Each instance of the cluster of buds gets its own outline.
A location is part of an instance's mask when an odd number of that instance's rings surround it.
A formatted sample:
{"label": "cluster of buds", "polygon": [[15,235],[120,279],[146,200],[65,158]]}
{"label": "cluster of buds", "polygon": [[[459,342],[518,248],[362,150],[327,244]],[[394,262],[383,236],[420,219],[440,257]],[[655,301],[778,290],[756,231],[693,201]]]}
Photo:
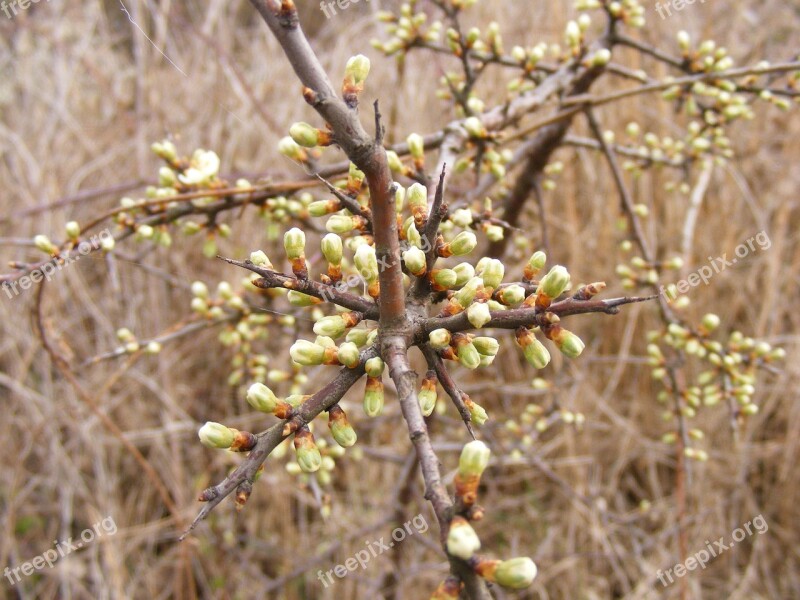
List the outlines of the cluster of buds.
{"label": "cluster of buds", "polygon": [[[678,407],[666,409],[663,414],[664,420],[672,420],[676,415],[676,409],[684,419],[693,419],[702,407],[713,407],[723,402],[727,403],[737,421],[759,413],[759,407],[754,401],[757,370],[785,358],[786,354],[782,348],[774,348],[766,342],[747,337],[737,331],[732,332],[724,344],[712,337],[720,327],[720,318],[712,312],[704,316],[695,330],[675,322],[671,323],[662,331],[653,331],[648,334],[648,361],[652,369],[652,377],[665,387],[658,395],[659,402],[669,405],[676,396],[680,401]],[[669,361],[659,344],[692,357],[704,364],[705,368],[697,377],[696,384],[675,390],[673,381],[668,376]],[[708,455],[705,451],[686,444],[684,439],[684,452],[687,457],[702,461],[707,460]],[[688,432],[688,441],[703,440],[703,431],[692,427]],[[665,443],[675,443],[678,438],[677,432],[668,432],[662,438]]]}
{"label": "cluster of buds", "polygon": [[442,25],[440,21],[435,21],[428,26],[427,21],[427,15],[424,11],[414,12],[416,2],[406,2],[401,5],[400,14],[396,15],[387,11],[380,11],[377,18],[385,24],[386,32],[392,37],[385,42],[375,39],[371,41],[373,47],[389,56],[400,53],[400,57],[416,44],[425,43],[434,43],[440,40]]}

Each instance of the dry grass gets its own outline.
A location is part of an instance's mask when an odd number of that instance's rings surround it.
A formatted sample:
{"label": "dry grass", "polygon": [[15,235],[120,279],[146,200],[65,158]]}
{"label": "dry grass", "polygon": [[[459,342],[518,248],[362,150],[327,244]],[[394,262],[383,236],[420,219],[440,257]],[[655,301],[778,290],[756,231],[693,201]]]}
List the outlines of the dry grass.
{"label": "dry grass", "polygon": [[[81,385],[154,467],[178,508],[171,514],[132,456],[56,371],[41,349],[31,312],[36,292],[31,290],[14,299],[0,298],[0,446],[6,465],[0,474],[0,565],[18,565],[109,515],[120,529],[12,588],[3,578],[0,597],[126,598],[211,597],[338,598],[426,598],[446,570],[433,530],[416,536],[324,591],[316,580],[317,569],[327,570],[394,528],[387,505],[410,447],[397,408],[391,401],[383,418],[358,425],[361,450],[340,461],[330,493],[333,517],[323,521],[312,494],[273,459],[241,516],[227,502],[183,545],[174,540],[196,511],[195,494],[230,469],[235,460],[197,444],[196,425],[207,418],[259,430],[267,423],[226,386],[228,357],[211,330],[169,345],[159,356],[76,369]],[[261,174],[278,180],[299,174],[274,148],[292,121],[313,118],[280,51],[247,2],[126,3],[134,19],[175,64],[168,63],[120,11],[116,1],[80,3],[38,3],[11,22],[0,18],[1,260],[33,259],[34,254],[16,240],[44,232],[57,235],[69,219],[84,221],[117,204],[122,193],[106,194],[20,217],[20,212],[90,189],[149,180],[157,167],[148,144],[171,133],[185,151],[200,146],[218,151],[226,172]],[[530,370],[510,343],[490,373],[456,375],[494,418],[483,434],[499,450],[519,446],[502,425],[532,402],[586,413],[584,431],[557,426],[523,448],[523,463],[490,469],[482,501],[490,510],[479,531],[487,551],[500,556],[532,554],[541,574],[524,598],[674,598],[678,585],[663,590],[654,573],[677,562],[673,455],[658,439],[665,430],[643,355],[645,332],[658,323],[652,306],[634,306],[617,316],[579,319],[575,327],[591,350],[577,363],[558,361],[545,373],[559,391],[533,396]],[[718,312],[728,330],[737,328],[787,348],[786,369],[759,382],[760,410],[734,444],[724,410],[706,410],[698,419],[712,460],[695,468],[689,489],[689,546],[691,553],[762,513],[770,526],[767,534],[754,536],[686,579],[693,598],[787,598],[800,596],[800,472],[796,468],[800,423],[798,348],[800,257],[798,200],[800,123],[794,114],[761,108],[756,122],[736,125],[734,139],[739,158],[715,174],[692,249],[692,264],[699,265],[766,228],[773,245],[693,292],[691,313]],[[114,265],[92,257],[61,272],[44,296],[46,325],[74,366],[115,346],[114,330],[125,325],[144,338],[167,329],[187,314],[190,282],[240,278],[219,262],[201,259],[198,239],[178,240],[171,252],[124,244]],[[366,42],[379,33],[369,15],[381,4],[373,0],[326,21],[313,1],[301,8],[325,67],[338,74],[351,53],[365,52],[374,58],[366,101],[379,96],[386,112],[396,114],[395,138],[433,131],[449,118],[444,106],[431,99],[446,59],[414,56],[400,82],[392,61],[378,58]],[[546,200],[557,262],[569,265],[577,280],[607,280],[619,292],[613,269],[619,259],[614,228],[618,201],[602,156],[562,148],[566,171]],[[680,27],[717,40],[742,64],[797,55],[798,10],[777,0],[762,0],[734,6],[720,2],[697,3],[663,22],[649,9],[648,41],[666,44]],[[567,14],[562,1],[530,2],[482,2],[475,15],[504,23],[509,47],[515,42],[559,39]],[[664,175],[655,174],[636,182],[635,197],[653,208],[649,224],[661,250],[679,250],[687,199],[663,191]],[[643,97],[599,111],[605,127],[620,129],[631,117],[657,132],[672,133],[675,120],[667,105]],[[431,425],[447,472],[453,468],[464,434],[452,409]],[[246,212],[220,251],[233,257],[263,245],[263,225]],[[285,368],[292,331],[277,333],[265,348],[277,368]],[[416,479],[406,517],[422,513],[434,523]],[[382,588],[383,576],[396,569],[403,583],[396,597]],[[324,380],[324,371],[312,372],[307,389]],[[534,210],[530,209],[530,237],[539,235]]]}

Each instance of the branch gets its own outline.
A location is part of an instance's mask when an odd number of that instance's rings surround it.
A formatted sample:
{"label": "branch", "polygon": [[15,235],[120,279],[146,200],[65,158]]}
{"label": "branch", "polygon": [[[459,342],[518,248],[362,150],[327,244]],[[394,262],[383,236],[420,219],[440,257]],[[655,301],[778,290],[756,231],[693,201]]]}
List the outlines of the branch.
{"label": "branch", "polygon": [[246,269],[260,275],[262,279],[253,284],[263,289],[280,288],[297,291],[322,300],[333,303],[348,309],[362,313],[366,319],[377,320],[378,316],[378,308],[374,302],[363,297],[340,291],[335,285],[327,285],[310,280],[303,280],[254,265],[248,260],[240,261],[218,256],[222,260],[233,265]]}
{"label": "branch", "polygon": [[[234,492],[241,483],[253,481],[257,472],[269,455],[285,438],[284,429],[289,421],[281,421],[258,435],[256,445],[240,465],[220,483],[203,491],[199,498],[206,503],[189,527],[179,539],[182,540],[227,496]],[[337,376],[298,407],[290,420],[301,427],[309,423],[322,412],[337,404],[344,395],[364,374],[364,363],[369,359],[378,355],[377,347],[373,346],[362,353],[359,366],[353,369],[342,368]]]}

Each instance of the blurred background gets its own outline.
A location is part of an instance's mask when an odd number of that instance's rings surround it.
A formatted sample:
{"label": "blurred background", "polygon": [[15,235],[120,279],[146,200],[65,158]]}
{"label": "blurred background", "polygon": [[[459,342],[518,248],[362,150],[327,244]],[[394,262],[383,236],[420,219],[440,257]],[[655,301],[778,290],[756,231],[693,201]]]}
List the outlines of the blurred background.
{"label": "blurred background", "polygon": [[[172,248],[129,242],[119,244],[113,261],[95,253],[63,269],[44,289],[41,321],[85,393],[76,393],[42,349],[33,310],[39,286],[0,301],[0,568],[18,566],[110,516],[117,527],[17,584],[0,579],[0,598],[427,598],[447,571],[433,517],[413,468],[408,434],[388,385],[385,414],[373,420],[358,416],[362,383],[347,397],[360,443],[336,462],[331,482],[320,489],[285,471],[289,456],[272,457],[241,514],[226,500],[184,543],[175,541],[197,512],[199,491],[223,478],[241,459],[200,446],[195,432],[206,419],[258,432],[272,423],[245,403],[243,389],[227,385],[232,354],[217,341],[220,330],[211,327],[166,343],[159,355],[91,360],[117,348],[116,329],[126,327],[142,340],[164,333],[188,316],[192,281],[239,283],[244,274],[201,253],[202,237],[175,236]],[[218,152],[225,177],[280,182],[305,176],[275,148],[295,120],[318,123],[276,42],[248,1],[60,1],[35,3],[12,19],[0,15],[0,262],[33,260],[40,256],[29,241],[38,233],[61,240],[66,221],[89,222],[155,182],[159,165],[150,144],[169,136],[184,155],[200,147]],[[492,369],[453,371],[462,386],[493,418],[480,431],[499,459],[485,475],[481,497],[488,514],[479,529],[484,549],[494,556],[531,555],[541,572],[531,589],[502,598],[678,598],[679,585],[661,586],[655,573],[678,563],[674,448],[660,441],[666,430],[646,359],[646,332],[660,324],[654,303],[628,306],[618,316],[592,315],[570,320],[588,348],[578,361],[555,361],[537,375],[507,337]],[[754,121],[737,123],[730,131],[737,158],[713,173],[687,263],[694,269],[766,229],[773,244],[691,291],[690,316],[719,313],[724,331],[740,330],[788,351],[779,370],[760,376],[756,398],[761,410],[734,437],[725,408],[701,411],[694,424],[704,431],[708,462],[693,464],[687,487],[687,533],[690,555],[761,514],[770,526],[685,578],[691,598],[800,598],[800,472],[795,468],[800,444],[798,297],[800,290],[799,122],[796,111],[784,112],[761,102]],[[351,54],[367,53],[373,65],[361,106],[378,99],[389,118],[389,142],[436,131],[453,118],[452,108],[434,97],[442,73],[458,64],[449,56],[412,53],[403,74],[368,43],[384,35],[374,13],[399,6],[387,0],[361,1],[327,19],[316,2],[298,1],[301,20],[323,64],[336,82]],[[554,157],[565,164],[556,189],[544,194],[552,263],[566,264],[575,281],[607,281],[607,298],[624,294],[619,278],[618,196],[603,156],[586,149],[561,148]],[[647,27],[631,34],[675,52],[675,33],[682,29],[726,47],[739,65],[792,60],[798,55],[800,4],[776,0],[733,3],[714,1],[689,5],[663,20],[647,2]],[[566,21],[576,16],[570,2],[486,0],[468,13],[468,24],[500,23],[507,45],[561,42]],[[630,185],[637,201],[650,206],[647,232],[662,255],[679,254],[689,197],[663,190],[667,175],[654,170]],[[676,135],[678,119],[669,103],[645,94],[597,110],[605,128],[622,131],[631,119],[660,135]],[[326,589],[316,577],[420,513],[431,526]],[[243,259],[254,247],[279,255],[256,211],[225,213],[234,235],[219,242],[219,254]],[[450,406],[429,424],[449,482],[467,434]],[[271,368],[291,371],[287,349],[298,335],[308,337],[312,323],[300,317],[260,344]],[[585,417],[582,427],[559,422],[542,433],[522,414],[555,408]],[[491,106],[504,98],[505,74],[496,71],[483,78],[478,93]],[[538,214],[532,201],[523,218],[523,237],[539,244]],[[621,50],[615,61],[664,76],[635,53]],[[330,377],[330,369],[312,369],[303,390],[310,394]],[[519,272],[527,251],[509,254],[506,272]],[[453,202],[471,188],[465,178],[448,191]],[[154,469],[146,474],[130,450],[136,448]],[[605,78],[592,92],[610,92],[618,79]],[[551,385],[535,390],[536,375]],[[574,132],[590,135],[582,119]],[[168,490],[169,507],[156,482]],[[342,160],[332,148],[325,159]]]}

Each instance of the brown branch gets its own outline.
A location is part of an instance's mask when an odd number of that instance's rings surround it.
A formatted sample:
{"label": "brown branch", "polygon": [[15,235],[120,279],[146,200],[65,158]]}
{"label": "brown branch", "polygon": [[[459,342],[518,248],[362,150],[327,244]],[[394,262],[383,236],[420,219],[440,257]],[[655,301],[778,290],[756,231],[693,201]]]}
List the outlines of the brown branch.
{"label": "brown branch", "polygon": [[[586,301],[577,300],[573,298],[566,298],[551,305],[546,311],[561,317],[579,314],[593,313],[618,314],[620,306],[628,304],[649,301],[658,297],[654,295],[645,297],[623,297],[606,300],[594,299]],[[545,325],[547,324],[543,317],[544,313],[538,312],[532,308],[519,308],[502,311],[490,311],[492,319],[483,328],[512,329]],[[443,328],[453,333],[475,329],[469,322],[466,311],[453,316],[443,317],[434,317],[426,320],[417,328],[415,342],[421,344],[427,342],[427,334],[436,329]]]}
{"label": "brown branch", "polygon": [[444,390],[450,397],[454,405],[458,411],[472,439],[476,439],[475,433],[471,423],[471,414],[463,399],[464,393],[458,386],[447,369],[442,358],[430,344],[425,343],[420,345],[420,349],[425,357],[429,368],[434,371],[439,382]]}
{"label": "brown branch", "polygon": [[[258,435],[256,445],[239,466],[220,483],[205,490],[200,497],[206,503],[189,527],[180,538],[182,540],[226,497],[235,491],[240,484],[247,481],[252,482],[257,472],[272,451],[285,439],[284,428],[288,421],[281,421]],[[378,355],[377,348],[374,346],[362,352],[359,366],[353,369],[343,367],[334,379],[314,394],[296,409],[291,419],[299,428],[309,423],[322,412],[339,402],[344,395],[364,374],[364,363],[369,359]]]}

